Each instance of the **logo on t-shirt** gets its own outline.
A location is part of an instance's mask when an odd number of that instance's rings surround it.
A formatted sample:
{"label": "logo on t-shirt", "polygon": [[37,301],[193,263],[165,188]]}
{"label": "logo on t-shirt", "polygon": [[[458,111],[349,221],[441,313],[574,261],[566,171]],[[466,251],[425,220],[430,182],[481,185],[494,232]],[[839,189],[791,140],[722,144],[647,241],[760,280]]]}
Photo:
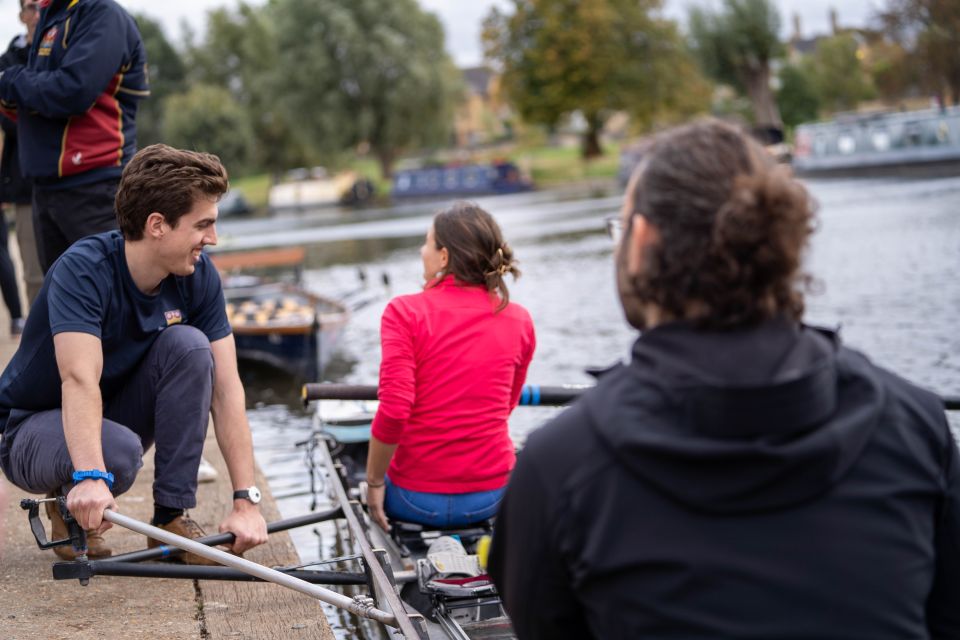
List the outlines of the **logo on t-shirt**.
{"label": "logo on t-shirt", "polygon": [[166,320],[167,326],[180,323],[182,322],[182,315],[180,309],[170,310],[163,312]]}
{"label": "logo on t-shirt", "polygon": [[50,55],[58,33],[58,27],[54,26],[45,32],[38,49],[38,56],[48,56]]}

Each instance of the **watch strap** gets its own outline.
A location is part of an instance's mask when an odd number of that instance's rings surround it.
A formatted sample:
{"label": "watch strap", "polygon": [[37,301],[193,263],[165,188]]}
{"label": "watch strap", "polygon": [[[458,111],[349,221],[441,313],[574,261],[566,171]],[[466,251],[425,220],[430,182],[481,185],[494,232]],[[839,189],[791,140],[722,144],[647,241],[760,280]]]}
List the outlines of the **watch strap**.
{"label": "watch strap", "polygon": [[257,486],[252,486],[245,489],[234,491],[233,496],[234,500],[244,499],[254,504],[259,504],[262,499],[262,494]]}
{"label": "watch strap", "polygon": [[114,475],[108,472],[95,469],[91,470],[78,470],[73,472],[72,477],[74,484],[77,484],[87,479],[98,479],[102,480],[107,484],[108,488],[112,490],[114,483]]}

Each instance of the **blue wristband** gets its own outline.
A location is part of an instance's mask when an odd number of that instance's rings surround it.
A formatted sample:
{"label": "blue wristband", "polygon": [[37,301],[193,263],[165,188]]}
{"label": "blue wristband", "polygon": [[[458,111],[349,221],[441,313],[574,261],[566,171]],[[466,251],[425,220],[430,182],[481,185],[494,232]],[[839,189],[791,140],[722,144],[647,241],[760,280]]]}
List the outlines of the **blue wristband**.
{"label": "blue wristband", "polygon": [[87,479],[100,479],[105,481],[109,489],[112,490],[114,482],[114,477],[112,473],[98,470],[82,470],[78,471],[74,471],[72,477],[74,484],[76,484]]}

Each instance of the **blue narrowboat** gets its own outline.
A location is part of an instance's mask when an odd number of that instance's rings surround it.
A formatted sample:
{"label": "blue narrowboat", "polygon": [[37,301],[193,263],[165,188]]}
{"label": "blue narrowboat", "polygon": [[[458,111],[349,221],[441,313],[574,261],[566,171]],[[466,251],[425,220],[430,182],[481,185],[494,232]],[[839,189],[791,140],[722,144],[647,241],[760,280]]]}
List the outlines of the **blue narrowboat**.
{"label": "blue narrowboat", "polygon": [[402,170],[395,172],[393,180],[392,193],[393,198],[419,198],[509,194],[528,191],[533,188],[532,183],[522,175],[518,167],[512,162],[499,162],[486,165],[470,165]]}

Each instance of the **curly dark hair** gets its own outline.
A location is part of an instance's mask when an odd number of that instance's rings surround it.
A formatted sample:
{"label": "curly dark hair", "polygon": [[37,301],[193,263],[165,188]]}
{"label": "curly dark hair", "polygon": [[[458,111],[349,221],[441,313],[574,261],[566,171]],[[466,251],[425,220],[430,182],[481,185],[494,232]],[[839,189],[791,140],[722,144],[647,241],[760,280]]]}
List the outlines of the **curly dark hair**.
{"label": "curly dark hair", "polygon": [[433,224],[437,249],[447,248],[448,252],[448,263],[444,271],[463,283],[483,285],[489,292],[499,294],[500,302],[496,311],[502,311],[509,303],[509,292],[505,279],[508,273],[516,279],[520,276],[512,250],[503,238],[500,227],[492,216],[474,203],[459,201],[435,215]]}
{"label": "curly dark hair", "polygon": [[176,149],[162,144],[155,144],[138,151],[124,169],[115,199],[115,207],[119,227],[125,238],[134,241],[142,239],[147,219],[152,212],[160,212],[169,224],[175,228],[180,217],[189,212],[197,199],[204,197],[217,201],[229,188],[227,172],[217,156],[207,153]]}
{"label": "curly dark hair", "polygon": [[633,207],[629,210],[646,218],[658,232],[659,239],[645,251],[642,272],[631,278],[634,296],[643,304],[654,304],[666,317],[686,320],[701,328],[723,329],[754,324],[779,315],[800,322],[805,307],[803,294],[812,279],[801,270],[803,255],[815,224],[815,207],[806,189],[759,145],[737,128],[716,120],[707,120],[662,133],[644,156],[629,197]]}

